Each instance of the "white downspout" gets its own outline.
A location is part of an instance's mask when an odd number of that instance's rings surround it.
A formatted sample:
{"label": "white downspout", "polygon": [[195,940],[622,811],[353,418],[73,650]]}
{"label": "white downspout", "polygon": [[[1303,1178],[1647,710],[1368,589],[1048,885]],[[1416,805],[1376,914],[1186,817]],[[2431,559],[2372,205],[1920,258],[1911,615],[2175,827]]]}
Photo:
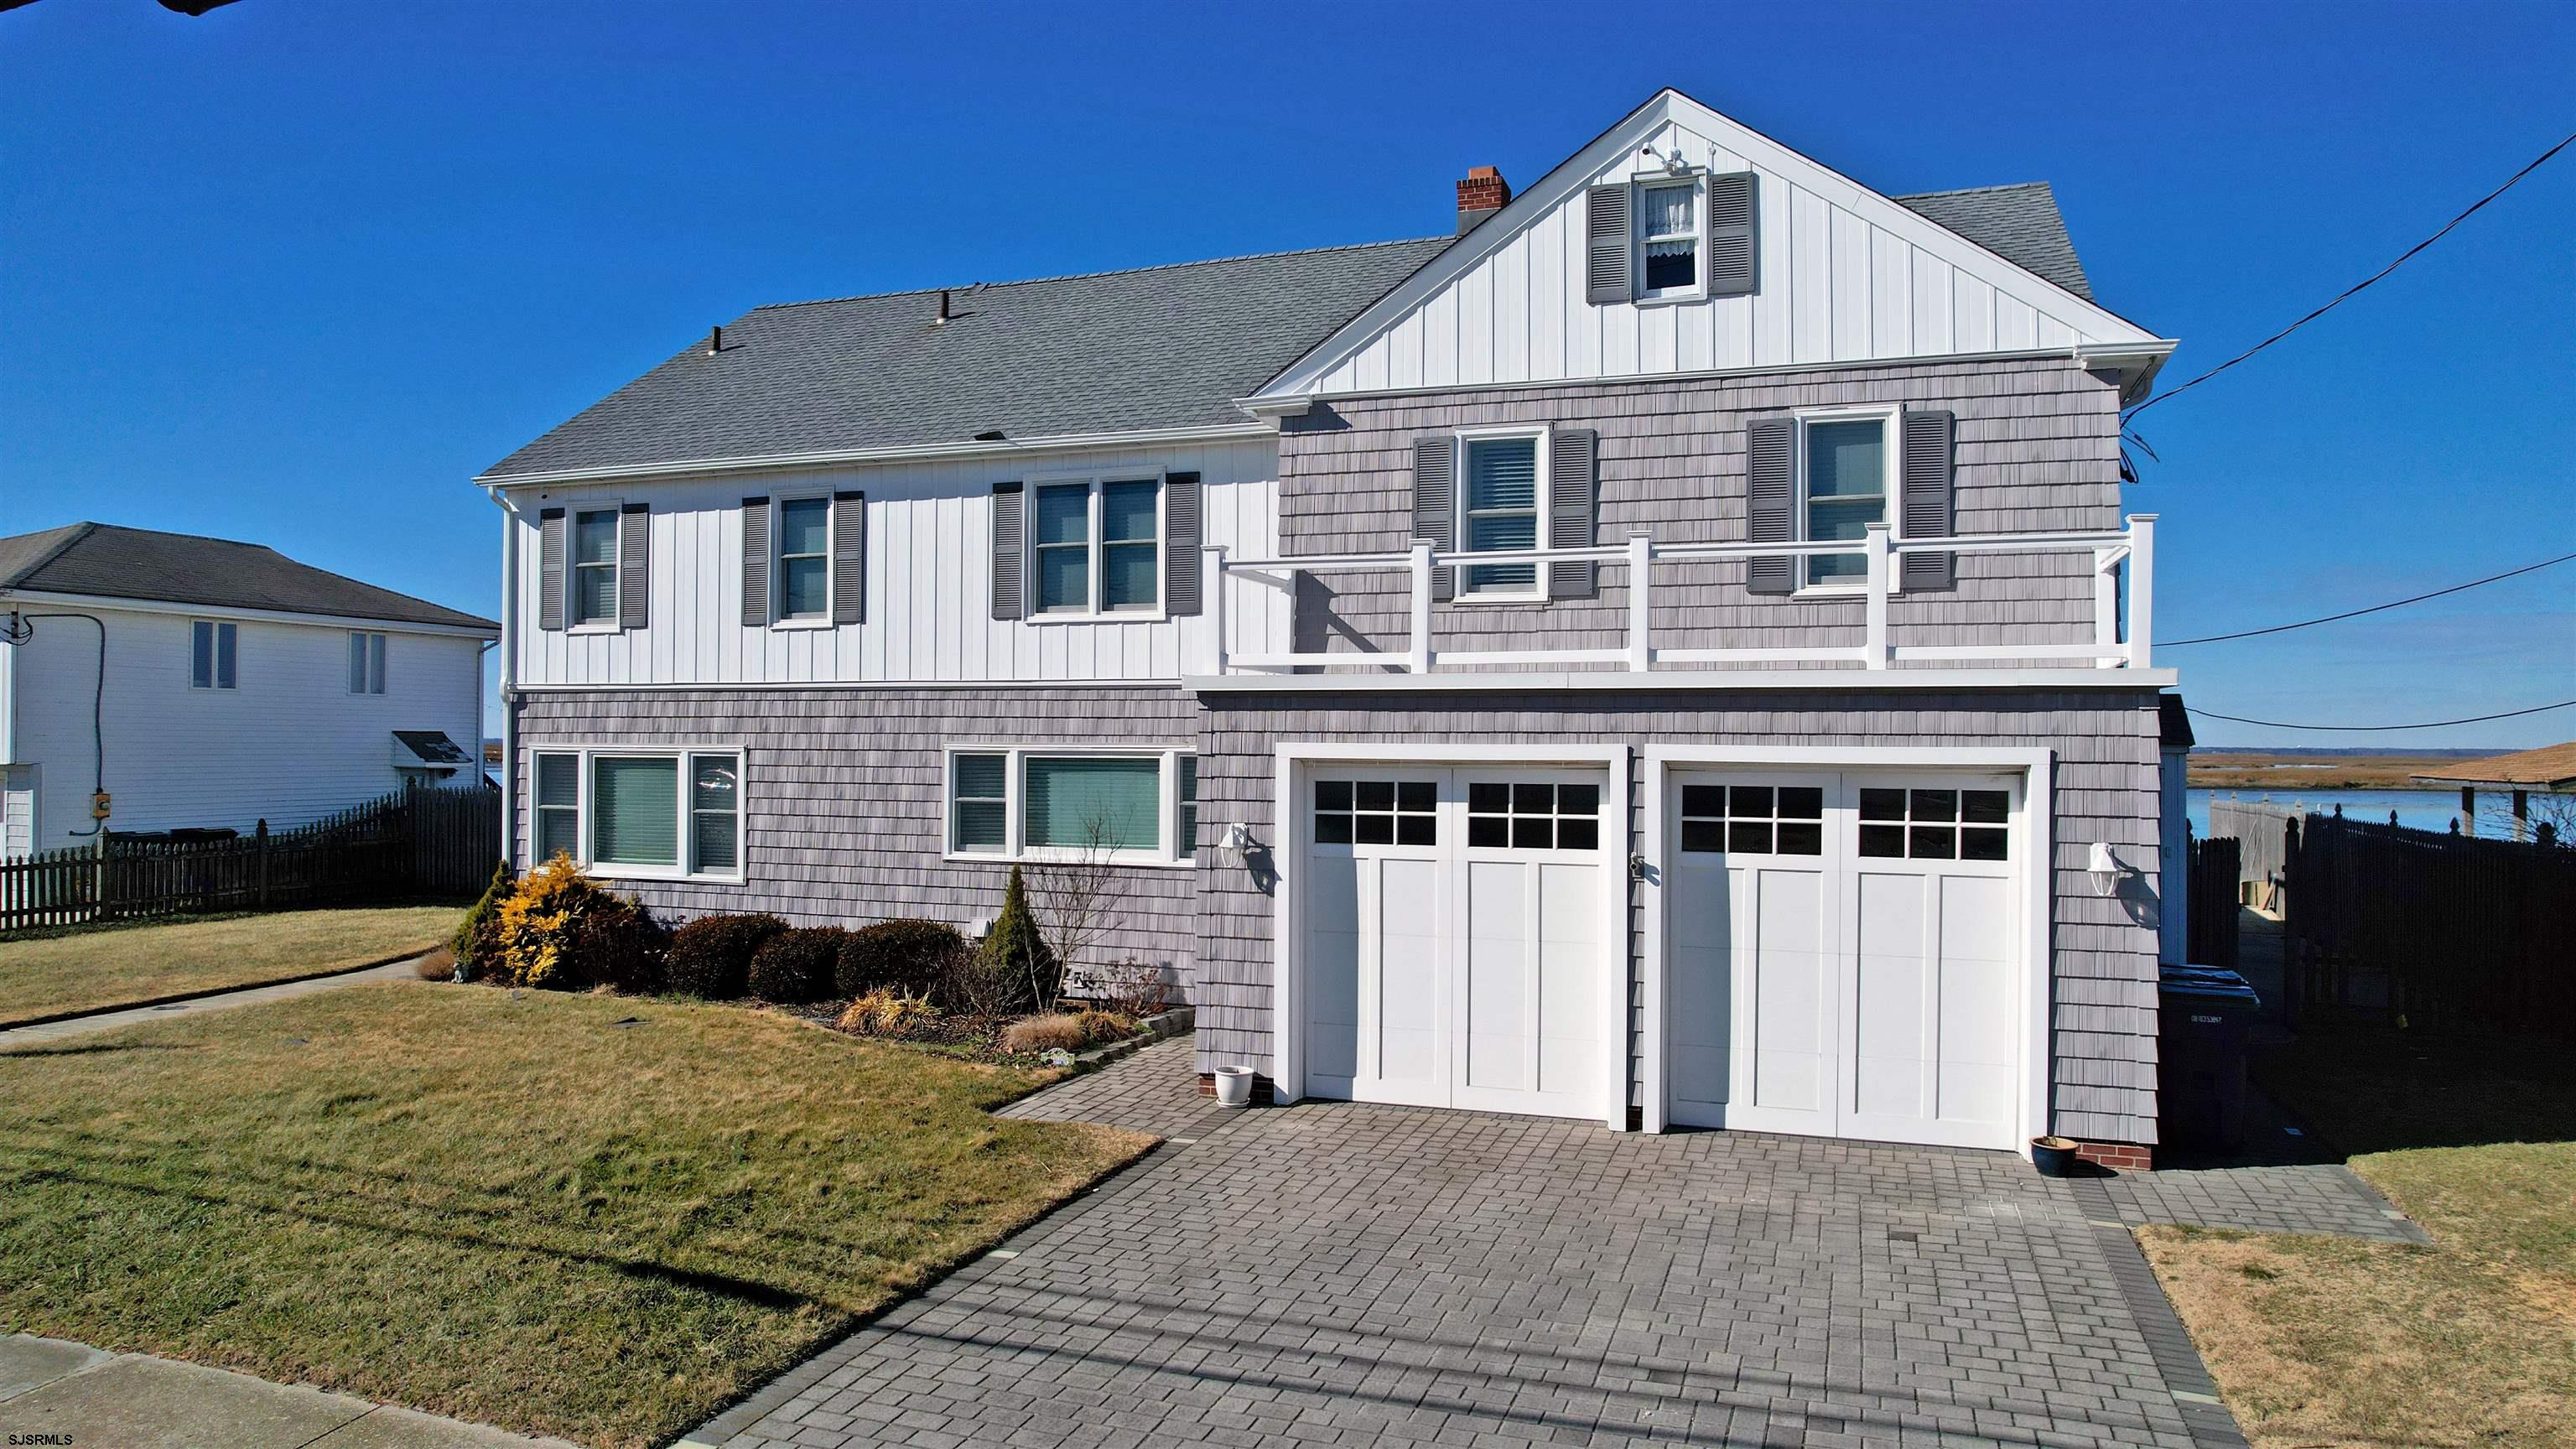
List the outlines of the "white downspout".
{"label": "white downspout", "polygon": [[[519,621],[518,510],[501,488],[486,485],[487,495],[505,515],[502,559],[504,576],[500,627],[497,690],[503,712],[501,734],[503,753],[499,774],[501,793],[501,850],[503,862],[515,872],[517,859],[516,842],[517,744],[515,692]],[[479,707],[480,671],[478,667],[477,760],[479,767]]]}

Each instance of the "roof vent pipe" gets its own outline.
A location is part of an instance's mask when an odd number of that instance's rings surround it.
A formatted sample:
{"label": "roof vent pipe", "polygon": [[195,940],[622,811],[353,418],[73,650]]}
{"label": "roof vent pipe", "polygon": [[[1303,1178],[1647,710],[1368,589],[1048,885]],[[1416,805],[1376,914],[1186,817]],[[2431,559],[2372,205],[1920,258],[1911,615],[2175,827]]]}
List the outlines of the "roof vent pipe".
{"label": "roof vent pipe", "polygon": [[720,354],[723,349],[723,339],[721,325],[712,328],[707,345],[707,353],[711,356]]}
{"label": "roof vent pipe", "polygon": [[933,324],[943,326],[951,319],[951,289],[940,289],[938,311]]}

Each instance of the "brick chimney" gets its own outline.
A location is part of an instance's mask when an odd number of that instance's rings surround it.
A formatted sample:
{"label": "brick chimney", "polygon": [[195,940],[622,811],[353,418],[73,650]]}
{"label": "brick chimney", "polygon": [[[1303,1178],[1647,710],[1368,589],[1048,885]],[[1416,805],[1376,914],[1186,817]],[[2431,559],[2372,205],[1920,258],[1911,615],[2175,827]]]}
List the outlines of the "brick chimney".
{"label": "brick chimney", "polygon": [[1466,178],[1456,183],[1457,234],[1464,235],[1508,204],[1512,196],[1511,188],[1494,166],[1473,167]]}

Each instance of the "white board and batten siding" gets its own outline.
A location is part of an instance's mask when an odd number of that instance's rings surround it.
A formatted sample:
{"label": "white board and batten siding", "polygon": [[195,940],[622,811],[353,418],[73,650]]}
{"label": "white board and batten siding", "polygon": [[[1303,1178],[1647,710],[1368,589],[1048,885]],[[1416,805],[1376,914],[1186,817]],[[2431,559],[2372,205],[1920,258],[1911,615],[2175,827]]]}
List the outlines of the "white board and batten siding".
{"label": "white board and batten siding", "polygon": [[[1326,396],[1487,385],[1886,362],[1961,355],[2004,354],[2150,341],[2151,334],[1678,94],[1667,94],[1541,185],[1264,390],[1263,397]],[[1664,302],[1590,304],[1586,299],[1586,188],[1661,175],[1639,147],[1649,145],[1708,172],[1756,174],[1758,286],[1750,295]]]}
{"label": "white board and batten siding", "polygon": [[[1126,471],[1198,472],[1202,477],[1203,543],[1264,556],[1276,551],[1276,442],[1257,438],[1204,444],[1023,457],[979,458],[761,473],[709,479],[517,489],[517,683],[528,686],[768,685],[1178,680],[1197,620],[1163,617],[996,621],[991,616],[993,484]],[[746,627],[742,621],[741,501],[747,497],[782,498],[854,490],[866,497],[864,620],[830,627]],[[539,509],[617,504],[648,504],[648,612],[643,627],[600,631],[540,629]],[[1288,601],[1251,590],[1230,590],[1226,607],[1254,613],[1234,625],[1255,637],[1286,636]]]}
{"label": "white board and batten siding", "polygon": [[[393,765],[393,730],[437,730],[471,752],[481,743],[480,640],[454,634],[408,633],[388,624],[386,690],[381,696],[349,692],[349,625],[234,617],[237,624],[236,687],[226,691],[191,687],[192,617],[185,612],[125,609],[94,600],[76,606],[106,621],[108,668],[100,716],[113,831],[150,831],[185,827],[252,828],[263,818],[275,828],[304,823],[392,791],[402,783]],[[15,647],[15,728],[8,782],[30,797],[25,839],[37,851],[85,842],[98,767],[92,715],[99,638],[84,621],[39,620],[34,639]],[[18,831],[8,826],[8,849],[18,851]]]}

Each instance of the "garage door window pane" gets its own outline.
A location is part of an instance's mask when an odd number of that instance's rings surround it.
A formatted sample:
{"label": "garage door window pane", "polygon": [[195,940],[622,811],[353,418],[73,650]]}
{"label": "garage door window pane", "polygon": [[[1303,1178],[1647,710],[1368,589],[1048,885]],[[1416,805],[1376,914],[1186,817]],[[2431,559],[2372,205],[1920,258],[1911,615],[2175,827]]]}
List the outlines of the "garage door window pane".
{"label": "garage door window pane", "polygon": [[1998,790],[1968,790],[1961,793],[1962,806],[1961,819],[1969,824],[2002,824],[2008,819],[2009,792]]}
{"label": "garage door window pane", "polygon": [[1822,787],[1809,786],[1685,787],[1683,795],[1683,850],[1814,856],[1822,854]]}
{"label": "garage door window pane", "polygon": [[1768,854],[1772,852],[1772,828],[1768,822],[1738,820],[1730,823],[1728,835],[1729,849],[1733,851]]}
{"label": "garage door window pane", "polygon": [[1820,855],[1822,851],[1822,822],[1783,821],[1777,825],[1776,853],[1787,855]]}
{"label": "garage door window pane", "polygon": [[1906,792],[1900,789],[1865,788],[1860,791],[1860,818],[1864,820],[1902,820],[1906,818],[1905,805]]}
{"label": "garage door window pane", "polygon": [[1860,825],[1857,852],[1867,857],[1999,861],[2010,857],[2007,828],[2009,792],[1992,790],[1915,789],[1863,789],[1861,818],[1889,823]]}
{"label": "garage door window pane", "polygon": [[1589,850],[1598,849],[1600,793],[1598,785],[1531,782],[1470,782],[1469,845],[1491,848]]}
{"label": "garage door window pane", "polygon": [[1428,846],[1437,844],[1437,785],[1430,781],[1317,781],[1316,786],[1315,842],[1319,844],[1391,844]]}
{"label": "garage door window pane", "polygon": [[1951,822],[1957,819],[1957,792],[1949,790],[1918,790],[1911,791],[1911,818],[1917,822]]}
{"label": "garage door window pane", "polygon": [[2008,858],[2007,837],[2004,829],[1967,827],[1960,830],[1960,859],[1979,861],[2002,861]]}
{"label": "garage door window pane", "polygon": [[1781,819],[1804,820],[1820,820],[1822,816],[1822,787],[1781,787],[1778,792],[1778,814]]}
{"label": "garage door window pane", "polygon": [[1859,829],[1858,854],[1864,857],[1902,858],[1906,852],[1903,826],[1864,824]]}
{"label": "garage door window pane", "polygon": [[1398,810],[1410,814],[1431,814],[1437,810],[1437,786],[1431,781],[1398,781],[1397,792]]}

